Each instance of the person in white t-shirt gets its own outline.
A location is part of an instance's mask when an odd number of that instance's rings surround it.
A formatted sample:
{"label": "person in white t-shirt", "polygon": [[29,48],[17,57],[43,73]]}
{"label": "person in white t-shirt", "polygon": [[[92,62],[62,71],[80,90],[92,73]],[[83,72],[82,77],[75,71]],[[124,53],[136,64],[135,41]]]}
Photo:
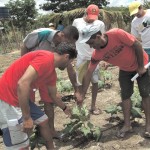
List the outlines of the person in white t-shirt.
{"label": "person in white t-shirt", "polygon": [[134,15],[135,16],[133,20],[132,19],[131,28],[131,34],[133,34],[138,40],[142,42],[142,46],[145,51],[146,51],[149,56],[149,61],[150,59],[150,9],[144,10],[144,9],[142,5],[139,1],[135,1],[131,3],[130,2],[129,8],[130,16]]}
{"label": "person in white t-shirt", "polygon": [[[76,67],[77,85],[77,91],[81,89],[83,76],[87,69],[89,63],[91,59],[92,53],[94,49],[89,47],[90,46],[85,43],[80,43],[80,40],[82,36],[82,31],[86,26],[90,26],[94,24],[94,25],[98,25],[102,33],[106,32],[105,31],[105,26],[103,22],[99,20],[98,21],[99,10],[98,6],[93,4],[90,4],[86,9],[85,15],[81,18],[78,18],[74,20],[72,25],[76,27],[78,29],[79,33],[79,38],[77,42],[76,43],[76,48],[78,52]],[[90,108],[91,113],[97,115],[101,113],[101,110],[97,108],[96,107],[96,100],[98,89],[99,71],[99,65],[95,70],[93,74],[92,81],[91,79],[92,85],[92,97],[91,110]]]}

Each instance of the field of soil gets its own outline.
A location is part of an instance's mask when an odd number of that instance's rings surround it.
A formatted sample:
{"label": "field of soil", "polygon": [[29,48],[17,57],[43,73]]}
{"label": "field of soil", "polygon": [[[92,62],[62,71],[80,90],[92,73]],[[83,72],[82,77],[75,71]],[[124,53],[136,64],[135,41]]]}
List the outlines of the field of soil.
{"label": "field of soil", "polygon": [[[97,101],[97,107],[101,109],[102,110],[102,114],[98,115],[90,115],[90,121],[95,125],[101,127],[102,133],[103,133],[101,138],[99,142],[96,142],[92,140],[87,140],[82,142],[80,139],[76,140],[70,140],[66,141],[54,140],[55,145],[57,149],[62,150],[83,150],[81,149],[90,150],[150,150],[150,139],[146,139],[143,137],[145,120],[144,115],[142,119],[138,119],[136,123],[133,123],[133,128],[134,132],[132,133],[127,134],[125,138],[119,138],[116,136],[117,132],[121,126],[116,121],[112,123],[109,122],[110,116],[110,114],[108,114],[103,110],[110,105],[114,104],[115,105],[121,102],[119,93],[118,76],[118,68],[116,67],[111,67],[107,70],[111,71],[112,75],[113,75],[111,83],[112,83],[112,87],[109,89],[103,89],[98,92]],[[4,54],[0,54],[0,76],[4,72],[7,67],[15,60],[20,57],[20,53],[19,51],[15,51],[10,53]],[[66,116],[57,106],[55,109],[55,126],[56,130],[61,131],[64,127],[63,125],[69,122],[70,119],[66,117]],[[91,100],[91,96],[90,87],[86,96],[85,103],[88,107],[89,109]],[[67,103],[67,105],[72,107],[76,105],[75,101],[71,99],[71,101]],[[3,148],[2,137],[0,137],[0,150],[1,150],[5,149]],[[67,78],[67,75],[66,70],[62,73],[64,78]],[[37,101],[41,100],[40,99],[37,93],[36,100]],[[119,117],[122,118],[122,114],[119,114]],[[45,147],[42,147],[41,150],[45,150]],[[69,94],[71,93],[65,93],[65,95]],[[72,93],[70,94],[73,94],[73,90]]]}

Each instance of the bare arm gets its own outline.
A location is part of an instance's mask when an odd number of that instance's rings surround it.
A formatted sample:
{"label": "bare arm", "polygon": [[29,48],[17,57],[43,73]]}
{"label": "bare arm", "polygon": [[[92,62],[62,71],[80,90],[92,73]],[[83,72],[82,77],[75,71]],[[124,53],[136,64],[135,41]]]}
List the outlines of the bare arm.
{"label": "bare arm", "polygon": [[[35,70],[32,66],[29,66],[22,77],[20,79],[18,82],[17,92],[18,96],[19,104],[21,108],[23,117],[24,123],[25,128],[31,128],[32,125],[33,127],[32,120],[30,114],[29,100],[30,92],[30,86],[31,84],[37,77],[38,76],[36,71]],[[28,123],[30,124],[28,127]]]}
{"label": "bare arm", "polygon": [[29,52],[29,49],[23,44],[21,47],[21,56],[22,56]]}
{"label": "bare arm", "polygon": [[76,78],[76,73],[72,65],[73,64],[69,64],[67,67],[67,70],[69,78],[72,84],[75,91],[76,91],[76,87],[77,83]]}
{"label": "bare arm", "polygon": [[85,98],[85,95],[89,86],[91,79],[93,73],[95,69],[95,66],[94,68],[88,67],[88,69],[83,78],[82,87],[82,94]]}
{"label": "bare arm", "polygon": [[144,65],[143,54],[143,50],[142,46],[139,41],[135,41],[133,45],[132,46],[135,51],[135,56],[136,54],[138,66],[137,71],[139,74],[143,74],[145,72]]}
{"label": "bare arm", "polygon": [[48,89],[49,94],[55,104],[59,107],[68,115],[70,115],[70,110],[66,107],[65,103],[62,102],[60,96],[57,96],[57,90],[55,86],[51,87],[53,86],[49,86]]}
{"label": "bare arm", "polygon": [[88,69],[84,75],[82,83],[82,89],[83,90],[79,91],[79,95],[75,96],[77,97],[77,103],[78,105],[82,105],[83,101],[85,97],[85,95],[89,86],[91,79],[93,73],[96,67],[97,66],[91,67],[90,68],[90,64],[88,68]]}

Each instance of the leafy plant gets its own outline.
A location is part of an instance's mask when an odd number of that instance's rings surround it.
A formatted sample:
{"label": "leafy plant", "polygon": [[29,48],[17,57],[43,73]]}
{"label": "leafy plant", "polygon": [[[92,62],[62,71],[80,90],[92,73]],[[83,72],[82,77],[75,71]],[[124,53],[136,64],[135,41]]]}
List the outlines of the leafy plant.
{"label": "leafy plant", "polygon": [[[108,86],[108,84],[111,85],[112,75],[110,71],[101,69],[99,73],[100,75],[100,79],[98,83],[98,88],[103,88]],[[110,86],[109,85],[109,87],[110,87]]]}
{"label": "leafy plant", "polygon": [[41,147],[46,144],[44,140],[41,136],[39,126],[36,126],[34,130],[32,135],[30,137],[30,142],[31,150],[34,150],[34,148],[38,148],[40,150]]}
{"label": "leafy plant", "polygon": [[101,136],[101,131],[100,127],[94,126],[89,120],[89,111],[85,105],[84,104],[82,108],[81,106],[81,108],[77,106],[73,108],[72,113],[71,121],[67,124],[65,124],[64,134],[68,134],[71,138],[73,135],[73,134],[77,133],[81,133],[81,137],[82,136],[87,138],[90,137],[96,140],[96,141],[100,141],[99,140]]}
{"label": "leafy plant", "polygon": [[107,113],[110,113],[111,115],[111,116],[115,114],[117,114],[117,113],[122,111],[122,108],[119,106],[115,105],[111,105],[109,106],[105,109],[103,110]]}
{"label": "leafy plant", "polygon": [[[141,103],[142,99],[139,93],[139,91],[137,87],[138,86],[134,86],[134,92],[131,97],[132,106],[131,110],[131,114],[133,119],[136,118],[142,118]],[[106,113],[110,113],[111,115],[112,118],[112,115],[117,114],[117,113],[122,111],[122,108],[119,106],[115,105],[111,105],[104,110]]]}
{"label": "leafy plant", "polygon": [[131,97],[132,105],[131,113],[133,118],[142,118],[142,115],[141,106],[142,108],[141,103],[142,99],[139,93],[139,91],[137,87],[138,86],[134,86],[134,92]]}
{"label": "leafy plant", "polygon": [[61,80],[57,82],[57,88],[59,92],[69,92],[73,90],[72,84],[71,84],[70,80]]}

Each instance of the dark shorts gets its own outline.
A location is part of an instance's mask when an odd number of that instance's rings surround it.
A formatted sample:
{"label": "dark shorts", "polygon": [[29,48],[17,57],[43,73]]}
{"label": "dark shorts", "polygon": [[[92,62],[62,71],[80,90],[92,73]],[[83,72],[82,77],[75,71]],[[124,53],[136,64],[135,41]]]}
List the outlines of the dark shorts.
{"label": "dark shorts", "polygon": [[[122,100],[125,100],[130,98],[133,93],[133,90],[134,82],[131,81],[131,78],[138,72],[133,71],[135,72],[129,72],[120,70],[119,73],[119,82],[121,90],[121,96]],[[147,72],[140,77],[137,78],[137,82],[140,94],[142,98],[146,98],[146,97],[150,96],[150,79],[149,70],[147,70]]]}

